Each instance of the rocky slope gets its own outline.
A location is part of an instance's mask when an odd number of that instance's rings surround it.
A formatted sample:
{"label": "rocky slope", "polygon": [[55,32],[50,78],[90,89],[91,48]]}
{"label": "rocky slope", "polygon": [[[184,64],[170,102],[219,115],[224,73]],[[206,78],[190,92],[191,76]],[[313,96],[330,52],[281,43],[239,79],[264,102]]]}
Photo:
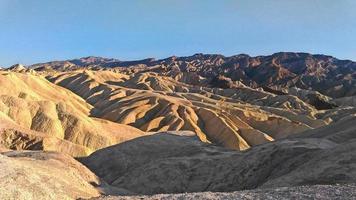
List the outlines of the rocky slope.
{"label": "rocky slope", "polygon": [[[217,144],[231,149],[242,150],[247,149],[253,146],[333,123],[355,113],[356,109],[352,106],[347,107],[338,101],[313,90],[307,90],[294,87],[277,90],[268,87],[258,88],[253,88],[225,77],[219,77],[219,89],[211,85],[199,86],[180,80],[160,71],[152,72],[128,72],[130,67],[119,70],[87,69],[91,66],[109,62],[109,60],[90,57],[72,62],[76,67],[86,66],[85,69],[70,68],[63,72],[55,66],[64,66],[62,62],[48,63],[53,69],[48,71],[37,68],[37,72],[30,71],[22,66],[17,65],[6,71],[2,72],[3,81],[2,112],[12,120],[25,128],[40,132],[51,132],[50,135],[75,144],[71,152],[79,151],[77,155],[86,155],[94,150],[143,135],[144,133],[130,127],[134,127],[146,132],[188,130],[195,132],[201,141]],[[195,55],[194,58],[183,58],[192,62],[196,62],[195,58],[212,58],[211,56]],[[20,83],[20,87],[14,85],[16,81]],[[117,135],[113,130],[124,133]],[[11,138],[19,138],[17,134]],[[17,88],[11,92],[10,88]],[[24,107],[23,111],[17,108]],[[23,133],[30,131],[19,131]]]}
{"label": "rocky slope", "polygon": [[213,191],[226,192],[248,189],[320,184],[351,183],[356,183],[356,140],[354,123],[356,119],[355,117],[336,123],[329,128],[325,127],[306,132],[297,136],[263,144],[242,152],[225,149],[214,145],[203,143],[189,135],[178,135],[163,133],[143,137],[97,151],[88,157],[80,159],[85,165],[112,186],[123,188],[136,193],[143,194],[175,193]]}
{"label": "rocky slope", "polygon": [[0,199],[13,200],[36,200],[59,199],[67,199],[88,198],[98,196],[101,194],[100,189],[94,187],[102,184],[98,177],[70,156],[56,153],[30,152],[7,151],[0,154]]}
{"label": "rocky slope", "polygon": [[87,155],[95,150],[137,137],[144,135],[144,133],[132,127],[100,119],[89,117],[90,111],[92,107],[79,97],[70,91],[52,84],[44,78],[40,76],[28,73],[6,72],[0,72],[0,140],[1,144],[11,149],[56,150],[67,153],[74,156],[82,156]]}
{"label": "rocky slope", "polygon": [[[355,195],[356,169],[356,157],[355,116],[338,122],[332,125],[316,129],[276,141],[256,146],[242,152],[227,149],[210,144],[203,143],[191,132],[165,132],[139,138],[99,150],[88,157],[79,159],[87,168],[69,156],[52,152],[28,151],[12,151],[0,146],[0,199],[75,199],[81,198],[102,199],[208,199],[282,199],[353,199]],[[137,194],[160,194],[151,196],[116,196],[119,195],[133,195]],[[185,193],[183,194],[168,194],[170,193]]]}
{"label": "rocky slope", "polygon": [[92,200],[132,200],[136,199],[157,200],[179,200],[183,199],[188,200],[204,200],[208,199],[219,200],[232,200],[239,199],[243,200],[262,199],[260,200],[267,199],[273,200],[288,199],[302,200],[309,199],[319,200],[352,199],[356,199],[356,189],[355,185],[316,185],[314,186],[287,187],[268,189],[260,189],[234,192],[226,193],[211,192],[195,193],[171,194],[161,194],[149,196],[104,196],[96,198],[92,198]]}
{"label": "rocky slope", "polygon": [[[355,113],[355,108],[351,107],[347,108],[334,106],[329,98],[318,93],[307,94],[290,91],[291,95],[280,95],[242,85],[228,89],[192,86],[152,72],[136,73],[129,75],[112,71],[77,70],[68,72],[44,73],[48,80],[60,86],[67,88],[83,98],[92,106],[91,115],[100,118],[136,127],[144,131],[166,131],[189,130],[195,132],[201,140],[210,142],[234,149],[243,150],[255,145],[270,141],[310,129],[326,125],[341,119],[349,114]],[[322,106],[331,106],[326,110],[318,110],[312,103],[316,101]]]}

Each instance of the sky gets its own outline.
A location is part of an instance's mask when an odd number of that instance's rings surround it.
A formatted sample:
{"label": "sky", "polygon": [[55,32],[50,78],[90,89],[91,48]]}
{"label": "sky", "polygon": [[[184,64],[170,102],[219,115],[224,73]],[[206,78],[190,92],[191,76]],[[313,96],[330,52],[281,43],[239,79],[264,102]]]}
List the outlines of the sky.
{"label": "sky", "polygon": [[62,60],[90,56],[99,56],[129,60],[140,59],[149,57],[158,58],[165,58],[173,55],[180,56],[186,56],[198,53],[216,53],[228,56],[244,53],[254,56],[259,55],[266,55],[282,51],[305,52],[331,55],[341,59],[347,59],[356,60],[356,0],[0,0],[0,66],[6,67],[16,63],[29,64],[54,60]]}

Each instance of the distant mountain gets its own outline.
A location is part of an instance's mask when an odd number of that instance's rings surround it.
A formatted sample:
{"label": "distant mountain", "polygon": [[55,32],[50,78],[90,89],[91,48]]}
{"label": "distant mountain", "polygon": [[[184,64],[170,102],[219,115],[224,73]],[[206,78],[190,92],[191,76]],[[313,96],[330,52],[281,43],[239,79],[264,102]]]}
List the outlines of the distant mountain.
{"label": "distant mountain", "polygon": [[13,65],[11,67],[7,68],[7,70],[21,72],[22,71],[26,71],[26,68],[21,64],[17,64]]}
{"label": "distant mountain", "polygon": [[267,56],[259,56],[253,57],[243,54],[228,57],[217,54],[195,54],[191,56],[181,57],[172,56],[168,58],[157,60],[151,58],[133,61],[121,61],[116,59],[112,59],[97,57],[88,57],[64,61],[57,61],[32,65],[29,67],[39,70],[49,69],[62,71],[76,69],[86,67],[93,69],[118,68],[122,67],[127,68],[122,70],[133,70],[134,72],[145,71],[151,71],[156,72],[162,75],[170,76],[180,81],[192,84],[201,84],[195,78],[200,77],[205,80],[204,85],[209,84],[213,87],[220,87],[224,85],[223,87],[229,87],[229,83],[224,84],[220,81],[216,82],[218,76],[227,78],[232,81],[238,81],[250,87],[261,87],[279,90],[284,88],[297,87],[303,89],[309,89],[318,91],[325,95],[333,97],[343,97],[356,95],[356,62],[348,60],[340,60],[330,56],[322,55],[316,55],[305,53],[280,52]]}
{"label": "distant mountain", "polygon": [[73,63],[73,64],[81,66],[94,65],[98,65],[106,63],[111,63],[120,62],[120,60],[111,58],[106,58],[100,57],[88,56],[90,57],[85,57],[78,59],[69,60],[69,62]]}
{"label": "distant mountain", "polygon": [[148,64],[154,61],[156,59],[150,58],[141,60],[133,61],[121,61],[117,59],[111,58],[107,58],[91,56],[87,56],[89,57],[84,57],[76,59],[67,60],[61,61],[52,61],[44,63],[40,63],[29,66],[31,68],[37,69],[41,69],[50,67],[53,69],[57,70],[61,70],[65,69],[62,67],[66,66],[65,70],[71,69],[75,69],[79,67],[99,66],[104,67],[117,67],[119,66],[124,67],[128,67],[133,65],[142,64]]}

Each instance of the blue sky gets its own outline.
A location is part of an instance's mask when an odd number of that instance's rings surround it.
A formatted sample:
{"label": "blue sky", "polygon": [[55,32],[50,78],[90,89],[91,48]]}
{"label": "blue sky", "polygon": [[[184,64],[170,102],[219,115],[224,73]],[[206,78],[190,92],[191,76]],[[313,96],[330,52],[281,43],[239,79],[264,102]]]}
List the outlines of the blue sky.
{"label": "blue sky", "polygon": [[328,54],[339,58],[356,60],[356,0],[350,0],[124,0],[0,0],[0,66],[8,66],[15,63],[29,64],[47,61],[75,58],[92,55],[117,58],[123,60],[139,59],[149,57],[162,58],[174,55],[180,56],[198,53],[218,53],[226,55],[245,53],[252,55],[264,55],[282,51],[293,51]]}

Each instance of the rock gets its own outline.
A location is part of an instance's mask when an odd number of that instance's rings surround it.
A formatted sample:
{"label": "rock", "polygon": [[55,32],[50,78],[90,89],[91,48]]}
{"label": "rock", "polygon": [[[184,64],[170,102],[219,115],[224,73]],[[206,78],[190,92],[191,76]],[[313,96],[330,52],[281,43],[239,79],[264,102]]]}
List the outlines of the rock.
{"label": "rock", "polygon": [[315,185],[313,186],[287,187],[267,189],[261,189],[241,191],[231,192],[227,193],[215,192],[189,193],[177,194],[161,194],[150,196],[104,196],[96,198],[92,198],[91,200],[131,200],[135,199],[158,200],[178,200],[182,199],[189,200],[203,200],[207,199],[222,200],[230,200],[239,199],[243,200],[258,199],[268,199],[272,200],[287,199],[294,199],[298,200],[307,199],[326,200],[341,199],[352,199],[356,198],[356,185]]}
{"label": "rock", "polygon": [[[324,119],[324,114],[318,111],[311,105],[292,95],[277,95],[243,86],[237,88],[227,89],[192,86],[154,72],[143,72],[127,75],[112,71],[78,70],[74,71],[53,73],[46,78],[52,82],[68,89],[79,95],[94,107],[91,112],[92,116],[132,126],[146,132],[173,131],[183,131],[187,130],[195,132],[202,141],[215,143],[233,149],[242,150],[262,143],[271,141],[314,128],[326,125],[331,122]],[[335,115],[334,120],[338,119],[339,112],[335,112],[329,116]]]}
{"label": "rock", "polygon": [[7,70],[15,72],[24,72],[28,69],[26,68],[21,64],[16,64],[14,65],[10,66],[12,67],[7,68]]}
{"label": "rock", "polygon": [[[218,76],[223,76],[226,78],[214,86],[225,88],[230,87],[232,82],[238,81],[245,85],[255,88],[259,87],[282,88],[297,87],[303,89],[318,91],[325,95],[337,98],[356,95],[355,82],[356,63],[349,60],[342,60],[326,55],[315,55],[307,53],[280,52],[271,55],[254,57],[244,54],[229,56],[230,57],[217,54],[196,54],[191,56],[181,57],[173,57],[157,60],[151,58],[133,61],[120,61],[116,59],[93,57],[89,57],[77,59],[36,64],[29,67],[38,70],[42,70],[48,67],[58,71],[78,70],[78,68],[95,69],[111,69],[115,67],[121,71],[128,72],[132,71],[139,72],[155,72],[165,76],[169,76],[187,84],[203,86],[207,86],[211,80]],[[231,81],[225,81],[231,78]]]}
{"label": "rock", "polygon": [[198,140],[188,136],[179,136],[166,133],[160,133],[139,138],[97,151],[86,158],[79,160],[86,166],[114,187],[122,188],[140,194],[150,194],[212,191],[217,192],[228,192],[247,189],[323,184],[350,183],[356,182],[356,137],[354,133],[353,125],[355,118],[350,119],[336,123],[329,132],[326,127],[307,132],[298,137],[293,137],[263,144],[241,152],[225,149],[214,145],[202,143]]}
{"label": "rock", "polygon": [[145,134],[143,132],[135,128],[101,119],[94,118],[89,116],[92,106],[73,93],[63,88],[51,83],[44,78],[38,75],[25,74],[10,72],[2,72],[0,76],[0,143],[6,147],[16,150],[53,150],[67,153],[73,156],[85,156],[98,149],[122,142]]}
{"label": "rock", "polygon": [[0,153],[0,199],[17,200],[67,199],[88,198],[98,196],[101,194],[100,187],[103,183],[91,172],[85,167],[69,156],[55,153],[10,151],[5,153]]}

